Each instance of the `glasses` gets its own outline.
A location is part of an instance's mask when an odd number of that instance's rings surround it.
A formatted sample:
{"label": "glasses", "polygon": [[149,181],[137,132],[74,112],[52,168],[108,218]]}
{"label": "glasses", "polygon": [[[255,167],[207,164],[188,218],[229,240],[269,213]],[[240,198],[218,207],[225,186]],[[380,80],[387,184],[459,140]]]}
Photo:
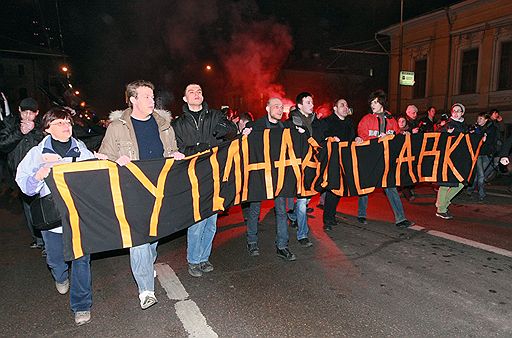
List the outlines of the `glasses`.
{"label": "glasses", "polygon": [[50,123],[50,126],[56,125],[60,127],[66,126],[70,126],[73,124],[69,121],[58,121],[60,122],[56,122]]}

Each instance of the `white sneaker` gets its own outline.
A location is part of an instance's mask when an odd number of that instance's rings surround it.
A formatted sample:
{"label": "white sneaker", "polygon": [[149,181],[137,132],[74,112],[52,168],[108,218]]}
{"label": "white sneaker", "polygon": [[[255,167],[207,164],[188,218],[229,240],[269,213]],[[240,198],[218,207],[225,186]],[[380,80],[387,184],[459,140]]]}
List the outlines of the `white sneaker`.
{"label": "white sneaker", "polygon": [[143,310],[144,310],[150,307],[158,302],[154,294],[154,292],[150,291],[145,291],[140,294],[139,293],[140,305]]}
{"label": "white sneaker", "polygon": [[69,279],[68,279],[62,283],[55,282],[55,285],[58,292],[63,295],[67,293],[69,290],[70,285],[69,283]]}
{"label": "white sneaker", "polygon": [[80,326],[90,322],[91,320],[91,315],[90,311],[77,311],[75,314],[75,324],[78,326]]}

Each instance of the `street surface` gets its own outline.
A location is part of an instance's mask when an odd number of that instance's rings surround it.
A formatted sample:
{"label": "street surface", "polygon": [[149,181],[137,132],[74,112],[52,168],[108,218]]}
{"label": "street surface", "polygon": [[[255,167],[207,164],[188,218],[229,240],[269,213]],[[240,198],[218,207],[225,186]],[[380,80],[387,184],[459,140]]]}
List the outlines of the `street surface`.
{"label": "street surface", "polygon": [[0,223],[2,227],[0,263],[0,336],[107,337],[188,337],[381,337],[385,336],[402,337],[512,337],[512,196],[505,185],[511,179],[507,177],[489,188],[490,195],[484,205],[461,192],[450,209],[456,218],[448,221],[435,217],[435,192],[430,184],[417,188],[418,198],[411,203],[402,199],[408,218],[417,224],[411,229],[399,229],[395,227],[391,210],[382,190],[369,196],[368,225],[359,224],[356,219],[357,197],[343,198],[338,208],[340,224],[327,234],[322,229],[322,210],[317,208],[318,196],[309,203],[316,208],[309,218],[313,248],[302,248],[297,242],[294,229],[290,229],[290,249],[298,256],[295,262],[286,262],[275,256],[275,220],[271,202],[263,202],[259,239],[261,256],[249,257],[246,250],[245,228],[239,206],[231,208],[228,216],[220,217],[211,259],[216,270],[199,278],[191,277],[186,270],[186,232],[181,232],[160,242],[158,251],[156,293],[159,303],[144,311],[140,309],[136,285],[131,275],[127,250],[97,254],[92,261],[93,287],[92,322],[81,327],[75,326],[69,307],[69,295],[59,295],[39,249],[29,249],[30,238],[18,202],[6,192],[0,198]]}

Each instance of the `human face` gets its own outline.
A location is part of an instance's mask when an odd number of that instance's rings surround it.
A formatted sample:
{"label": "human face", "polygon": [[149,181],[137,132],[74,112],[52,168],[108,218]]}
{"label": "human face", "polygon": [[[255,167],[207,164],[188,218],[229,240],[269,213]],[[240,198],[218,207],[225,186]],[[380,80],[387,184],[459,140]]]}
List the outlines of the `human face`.
{"label": "human face", "polygon": [[335,110],[336,115],[343,119],[347,117],[349,114],[349,109],[347,101],[343,99],[340,99],[336,104],[334,107],[334,112]]}
{"label": "human face", "polygon": [[428,112],[428,116],[432,119],[434,118],[436,113],[436,109],[435,108],[431,108]]}
{"label": "human face", "polygon": [[488,120],[483,116],[478,116],[477,119],[477,124],[480,126],[484,126],[487,122]]}
{"label": "human face", "polygon": [[273,123],[277,123],[282,118],[284,110],[283,102],[279,99],[275,98],[270,100],[266,108],[266,109],[268,113],[268,117],[269,121]]}
{"label": "human face", "polygon": [[183,99],[188,105],[191,110],[197,110],[202,108],[202,104],[204,99],[203,97],[202,90],[200,86],[195,84],[191,84],[186,87],[185,91],[185,95]]}
{"label": "human face", "polygon": [[35,111],[27,110],[20,110],[20,117],[22,121],[34,121],[37,116],[39,111],[38,110],[34,112]]}
{"label": "human face", "polygon": [[460,120],[464,113],[462,111],[461,107],[457,106],[454,106],[451,111],[451,117],[456,120]]}
{"label": "human face", "polygon": [[416,119],[417,115],[417,110],[412,107],[409,106],[406,110],[406,115],[411,119]]}
{"label": "human face", "polygon": [[132,104],[133,115],[136,117],[144,118],[148,116],[153,113],[154,107],[154,97],[153,90],[149,87],[144,86],[136,88],[136,93],[137,93],[136,97],[131,97],[130,100]]}
{"label": "human face", "polygon": [[299,103],[298,106],[299,110],[304,114],[309,116],[309,115],[313,113],[314,103],[313,105],[313,100],[311,96],[308,96],[302,99],[302,103]]}
{"label": "human face", "polygon": [[72,134],[72,124],[70,120],[66,119],[56,119],[49,124],[49,127],[45,131],[52,136],[53,139],[63,142],[67,142],[70,138]]}
{"label": "human face", "polygon": [[239,131],[242,131],[245,127],[248,121],[243,119],[240,119],[237,124],[238,124],[238,127]]}
{"label": "human face", "polygon": [[404,128],[406,127],[406,119],[402,117],[401,116],[398,120],[398,124],[399,128],[403,129]]}
{"label": "human face", "polygon": [[384,111],[384,107],[378,102],[378,98],[374,98],[370,103],[371,109],[373,113],[382,113]]}

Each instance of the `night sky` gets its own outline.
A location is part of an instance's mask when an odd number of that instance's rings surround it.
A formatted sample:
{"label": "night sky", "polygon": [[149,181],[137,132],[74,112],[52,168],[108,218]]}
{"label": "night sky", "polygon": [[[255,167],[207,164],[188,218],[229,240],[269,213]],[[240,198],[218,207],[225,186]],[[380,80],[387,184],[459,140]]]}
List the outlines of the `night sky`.
{"label": "night sky", "polygon": [[[313,63],[333,59],[333,53],[328,51],[329,47],[371,39],[376,31],[400,22],[400,0],[301,1],[281,0],[203,1],[105,0],[58,0],[63,39],[64,54],[69,55],[73,83],[80,88],[87,101],[101,112],[124,108],[123,89],[126,83],[141,78],[153,81],[172,109],[179,107],[184,85],[192,81],[204,85],[206,99],[220,91],[228,91],[238,87],[250,92],[252,86],[264,86],[272,82],[280,68],[289,67],[304,59],[303,66],[314,55]],[[55,49],[60,49],[55,1],[40,1],[6,0],[0,19],[0,34],[29,42],[50,45]],[[421,0],[405,0],[404,19],[410,18],[454,3],[459,1]],[[214,67],[211,72],[204,71],[207,63]],[[43,26],[50,29],[46,35]],[[35,38],[33,31],[40,33]]]}

